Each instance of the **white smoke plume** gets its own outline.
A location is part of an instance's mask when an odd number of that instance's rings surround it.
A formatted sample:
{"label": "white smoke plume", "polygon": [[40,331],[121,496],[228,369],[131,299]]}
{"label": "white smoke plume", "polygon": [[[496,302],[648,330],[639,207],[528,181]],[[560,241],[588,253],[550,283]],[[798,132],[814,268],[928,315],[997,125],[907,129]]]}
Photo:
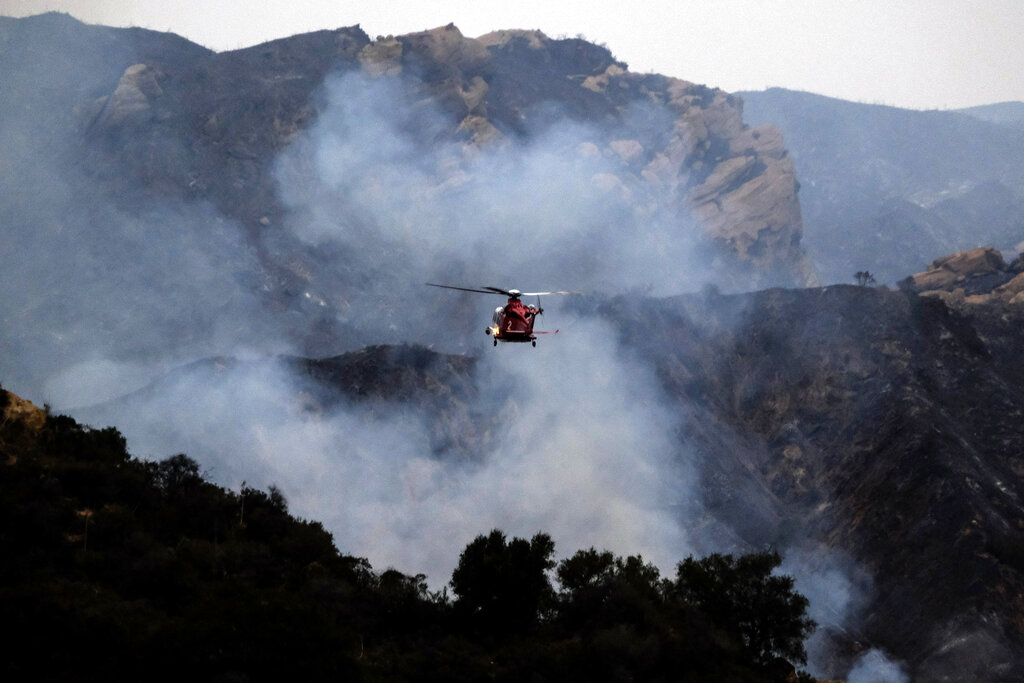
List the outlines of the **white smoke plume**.
{"label": "white smoke plume", "polygon": [[135,187],[137,198],[123,203],[95,189],[102,184],[83,163],[70,163],[71,151],[84,144],[74,130],[37,131],[24,122],[8,118],[0,124],[0,345],[0,378],[32,401],[63,407],[95,403],[140,387],[171,367],[207,355],[231,352],[249,345],[265,351],[285,350],[279,326],[262,304],[260,266],[239,225],[205,203],[147,200],[145,188]]}
{"label": "white smoke plume", "polygon": [[[779,572],[795,577],[795,589],[809,600],[808,614],[818,625],[805,644],[808,657],[807,670],[820,679],[848,678],[852,682],[854,671],[883,671],[880,664],[887,663],[893,671],[898,669],[898,664],[888,661],[879,651],[873,650],[858,659],[846,677],[841,674],[851,666],[848,657],[836,651],[835,640],[864,640],[857,629],[872,598],[873,584],[871,576],[856,560],[840,550],[807,542],[803,545],[786,549]],[[878,681],[900,680],[879,677]],[[861,681],[876,680],[862,677]]]}
{"label": "white smoke plume", "polygon": [[[695,255],[696,229],[673,190],[645,183],[608,145],[608,133],[562,119],[525,141],[506,139],[483,149],[440,136],[447,122],[411,83],[399,78],[369,78],[356,72],[331,79],[325,86],[329,105],[312,128],[283,155],[277,165],[282,197],[291,210],[290,230],[309,244],[334,250],[348,261],[346,278],[354,285],[345,291],[319,293],[328,301],[345,298],[345,321],[387,338],[393,326],[404,326],[402,341],[437,339],[435,330],[422,325],[425,295],[415,289],[425,281],[526,289],[582,289],[615,292],[640,287],[662,295],[694,290],[713,276],[706,261]],[[671,122],[654,116],[655,125],[668,126]],[[442,298],[446,307],[457,300]]]}
{"label": "white smoke plume", "polygon": [[847,677],[847,683],[906,683],[911,679],[899,664],[888,659],[884,653],[877,649],[871,649],[859,657]]}
{"label": "white smoke plume", "polygon": [[153,458],[184,450],[199,461],[213,480],[230,487],[277,485],[295,514],[324,522],[341,550],[368,558],[376,568],[392,566],[409,573],[424,572],[437,588],[446,583],[462,548],[478,534],[495,527],[523,537],[546,530],[565,554],[592,545],[625,554],[638,553],[667,569],[691,551],[684,528],[672,513],[678,501],[692,497],[694,472],[688,463],[680,460],[672,436],[677,420],[663,407],[652,376],[641,366],[619,360],[610,329],[598,322],[585,322],[566,343],[501,347],[480,355],[478,411],[497,417],[489,449],[468,461],[431,456],[426,419],[414,411],[376,417],[366,408],[352,407],[328,414],[310,413],[295,398],[301,388],[283,365],[264,363],[227,368],[217,373],[184,371],[162,387],[155,403],[132,399],[118,410],[128,442]]}

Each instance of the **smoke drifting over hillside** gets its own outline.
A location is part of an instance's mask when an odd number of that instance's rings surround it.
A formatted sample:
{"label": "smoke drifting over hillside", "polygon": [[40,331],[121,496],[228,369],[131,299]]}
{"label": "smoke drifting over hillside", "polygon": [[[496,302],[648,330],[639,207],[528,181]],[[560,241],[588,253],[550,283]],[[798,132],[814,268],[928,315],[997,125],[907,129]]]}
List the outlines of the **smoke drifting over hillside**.
{"label": "smoke drifting over hillside", "polygon": [[[97,424],[118,424],[139,456],[158,458],[182,451],[198,459],[214,480],[228,486],[278,484],[296,513],[325,521],[341,548],[444,584],[460,546],[493,526],[520,535],[549,530],[565,552],[592,545],[646,556],[666,568],[693,550],[681,520],[696,513],[693,466],[679,450],[677,426],[656,383],[639,363],[622,359],[610,327],[570,315],[551,298],[541,322],[564,329],[538,347],[487,348],[479,367],[480,413],[491,418],[490,450],[462,463],[432,457],[421,415],[372,417],[356,409],[322,416],[307,414],[295,400],[298,383],[281,364],[266,364],[209,375],[192,368],[176,370],[159,391],[81,413]],[[410,81],[349,74],[326,84],[328,103],[318,122],[278,160],[281,194],[292,211],[284,232],[262,248],[287,255],[291,236],[334,257],[309,271],[303,312],[340,317],[365,340],[433,342],[441,348],[478,348],[488,341],[482,330],[499,298],[425,290],[424,280],[534,288],[626,289],[653,286],[666,294],[698,283],[687,228],[671,224],[670,197],[654,198],[650,215],[634,216],[617,194],[640,191],[611,172],[620,171],[611,152],[598,146],[603,134],[578,124],[560,123],[525,141],[509,140],[484,150],[441,140],[445,119]],[[18,135],[24,145],[12,162],[34,172],[8,175],[9,263],[3,270],[4,383],[61,408],[102,403],[193,359],[216,355],[250,358],[293,351],[291,325],[305,325],[296,311],[273,311],[260,299],[265,277],[240,228],[204,204],[148,200],[143,186],[123,207],[115,198],[81,192],[88,169],[65,166],[63,154]]]}
{"label": "smoke drifting over hillside", "polygon": [[[4,382],[38,401],[66,407],[101,401],[142,385],[167,367],[207,355],[253,347],[265,352],[284,347],[259,297],[259,264],[238,226],[205,205],[177,203],[151,204],[142,211],[123,209],[108,199],[81,191],[81,169],[64,167],[61,156],[35,156],[30,148],[5,160],[12,168],[0,201],[4,213],[3,266],[0,270],[0,343],[5,351],[0,362]],[[18,173],[31,165],[33,173]]]}
{"label": "smoke drifting over hillside", "polygon": [[888,659],[882,651],[876,649],[872,649],[857,659],[847,678],[847,683],[873,683],[877,682],[894,683],[904,683],[910,680],[900,665]]}
{"label": "smoke drifting over hillside", "polygon": [[[695,289],[714,276],[706,259],[698,258],[696,228],[680,211],[673,187],[657,193],[624,172],[620,157],[603,143],[609,134],[555,116],[556,124],[525,139],[503,139],[481,149],[463,142],[443,142],[446,119],[412,82],[396,78],[373,79],[352,72],[326,84],[329,104],[313,128],[284,154],[278,165],[283,198],[293,213],[289,229],[308,244],[341,250],[361,300],[346,299],[361,330],[414,321],[401,335],[431,341],[442,331],[435,321],[425,334],[422,313],[456,301],[430,305],[416,288],[426,281],[536,289],[569,288],[617,292],[642,286],[662,295]],[[669,127],[666,113],[650,121],[648,127]],[[389,301],[386,312],[373,305],[374,298]],[[643,194],[642,213],[634,208]],[[443,298],[431,291],[429,299]]]}
{"label": "smoke drifting over hillside", "polygon": [[[609,294],[638,290],[665,295],[695,290],[714,279],[715,266],[679,207],[678,188],[643,184],[626,170],[623,157],[644,152],[611,133],[564,120],[521,139],[506,138],[482,149],[448,139],[447,122],[415,81],[348,74],[327,82],[321,116],[278,160],[279,191],[290,212],[259,247],[271,259],[288,260],[302,243],[321,257],[296,265],[305,286],[295,307],[268,307],[264,267],[237,225],[203,204],[145,200],[145,211],[81,191],[83,169],[64,167],[61,156],[28,145],[12,161],[39,172],[7,175],[5,266],[0,273],[4,384],[61,408],[94,403],[142,385],[174,365],[212,355],[249,357],[300,351],[295,332],[319,318],[352,335],[332,340],[339,350],[370,342],[423,342],[443,351],[480,350],[478,412],[488,418],[488,449],[466,460],[430,453],[428,429],[419,413],[378,415],[356,407],[323,414],[308,413],[296,396],[302,385],[284,366],[265,362],[212,375],[180,370],[158,394],[139,395],[113,412],[89,411],[89,422],[119,425],[136,455],[158,458],[186,451],[221,485],[280,486],[294,513],[323,521],[343,551],[367,556],[375,566],[427,573],[434,587],[445,583],[460,549],[476,535],[496,526],[516,536],[547,530],[565,554],[590,546],[643,555],[670,574],[674,563],[692,552],[747,550],[751,547],[713,547],[709,527],[725,526],[702,506],[698,460],[680,437],[680,420],[647,367],[624,354],[608,324],[568,313],[569,307],[551,297],[540,323],[562,331],[538,345],[489,348],[483,329],[500,298],[425,289],[425,281],[533,289],[581,289]],[[847,626],[858,599],[847,562],[827,560],[828,569],[796,557],[790,565],[824,621]],[[628,124],[655,136],[669,121],[657,112],[637,109]]]}
{"label": "smoke drifting over hillside", "polygon": [[476,411],[486,417],[478,427],[489,432],[486,450],[463,457],[433,456],[423,414],[411,408],[398,413],[379,414],[366,407],[352,407],[324,414],[308,412],[296,398],[303,385],[280,363],[236,366],[211,373],[205,367],[178,374],[152,402],[133,399],[120,411],[129,443],[145,447],[144,455],[162,457],[183,449],[202,463],[213,479],[235,488],[244,480],[255,486],[277,485],[288,499],[293,513],[323,521],[342,550],[369,557],[375,566],[426,573],[437,588],[447,582],[460,549],[477,534],[495,527],[520,536],[548,530],[565,553],[593,545],[627,553],[641,552],[665,568],[692,551],[681,522],[679,502],[693,499],[695,474],[672,441],[674,418],[662,407],[655,383],[641,366],[619,361],[608,329],[589,321],[578,326],[582,335],[575,343],[501,349],[480,358]]}

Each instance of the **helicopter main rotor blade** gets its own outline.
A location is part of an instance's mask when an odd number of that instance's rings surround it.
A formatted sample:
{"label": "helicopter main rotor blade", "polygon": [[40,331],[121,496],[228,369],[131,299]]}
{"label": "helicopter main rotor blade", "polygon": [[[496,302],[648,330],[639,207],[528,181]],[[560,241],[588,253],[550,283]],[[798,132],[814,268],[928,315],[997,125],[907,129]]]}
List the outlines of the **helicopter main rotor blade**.
{"label": "helicopter main rotor blade", "polygon": [[[469,288],[454,286],[432,283],[425,283],[425,285],[462,291],[478,293],[494,293],[506,296],[513,296],[512,291],[496,287],[486,286],[479,288]],[[583,292],[577,290],[569,291],[524,292],[521,292],[515,296],[532,296],[555,295],[580,294]]]}
{"label": "helicopter main rotor blade", "polygon": [[[474,289],[440,284],[430,283],[425,283],[425,285],[462,291],[478,293],[486,293],[490,294],[495,292],[490,289]],[[505,294],[505,292],[499,292]]]}
{"label": "helicopter main rotor blade", "polygon": [[558,291],[536,292],[523,292],[521,296],[532,296],[555,295],[582,294],[582,292],[578,290],[574,290],[570,291]]}

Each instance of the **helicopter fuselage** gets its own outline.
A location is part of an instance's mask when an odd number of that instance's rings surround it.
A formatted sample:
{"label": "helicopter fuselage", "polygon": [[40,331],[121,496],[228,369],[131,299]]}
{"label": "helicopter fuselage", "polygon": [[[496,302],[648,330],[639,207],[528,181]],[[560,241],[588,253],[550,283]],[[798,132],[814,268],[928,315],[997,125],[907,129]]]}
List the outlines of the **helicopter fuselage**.
{"label": "helicopter fuselage", "polygon": [[536,316],[540,313],[540,309],[528,307],[522,303],[518,297],[510,297],[505,306],[496,308],[492,320],[492,324],[485,330],[486,334],[493,336],[495,345],[498,341],[523,343],[530,342],[535,344],[536,336],[533,329]]}
{"label": "helicopter fuselage", "polygon": [[[516,289],[504,289],[491,286],[472,288],[434,283],[424,283],[428,286],[473,293],[494,294],[501,294],[509,297],[506,304],[495,309],[491,324],[485,329],[485,333],[493,337],[493,344],[497,347],[498,341],[523,343],[529,342],[536,346],[536,334],[555,334],[559,331],[534,331],[535,316],[542,314],[543,310],[540,306],[540,295],[555,295],[578,294],[578,291],[522,292]],[[522,304],[521,296],[537,296],[537,306]]]}

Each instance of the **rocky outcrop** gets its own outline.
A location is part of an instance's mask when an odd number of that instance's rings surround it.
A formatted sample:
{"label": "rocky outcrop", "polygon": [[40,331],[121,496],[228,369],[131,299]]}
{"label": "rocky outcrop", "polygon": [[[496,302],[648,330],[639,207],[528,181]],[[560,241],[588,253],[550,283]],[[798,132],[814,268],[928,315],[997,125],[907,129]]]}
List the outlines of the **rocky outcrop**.
{"label": "rocky outcrop", "polygon": [[[479,40],[490,47],[495,62],[496,87],[503,93],[508,86],[502,81],[510,63],[514,68],[508,78],[520,76],[530,62],[545,59],[557,69],[556,55],[572,46],[580,55],[573,72],[566,73],[557,87],[571,114],[584,120],[608,118],[621,124],[628,107],[654,100],[671,112],[671,126],[657,134],[624,126],[615,131],[620,137],[597,142],[597,154],[607,150],[621,162],[621,175],[639,178],[652,185],[678,191],[684,211],[694,216],[703,233],[741,261],[755,266],[758,271],[775,275],[778,281],[802,285],[817,283],[816,275],[799,246],[803,230],[794,167],[785,149],[780,131],[770,124],[751,129],[742,120],[742,101],[722,91],[679,79],[630,73],[627,66],[584,41],[554,41],[538,31],[503,31],[482,36]],[[510,116],[495,111],[496,126],[515,129]],[[622,184],[606,177],[599,180],[601,187],[618,187]],[[566,81],[578,84],[580,90],[566,92]]]}
{"label": "rocky outcrop", "polygon": [[14,453],[21,451],[35,443],[39,433],[44,427],[46,423],[46,411],[13,393],[0,389],[0,427],[2,427],[2,437],[0,437],[0,456],[6,455],[6,458],[0,457],[0,466],[4,465],[4,459],[9,464],[13,464]]}
{"label": "rocky outcrop", "polygon": [[148,122],[153,116],[153,102],[164,94],[159,84],[161,74],[156,70],[144,64],[137,64],[129,67],[125,71],[113,93],[97,101],[96,106],[100,109],[92,126],[103,128],[115,128],[132,124],[141,125]]}
{"label": "rocky outcrop", "polygon": [[790,263],[795,280],[807,284],[817,284],[817,278],[799,246],[802,227],[800,207],[797,197],[797,184],[794,167],[785,150],[780,131],[772,125],[764,125],[754,129],[744,127],[731,137],[729,143],[731,156],[717,163],[709,176],[689,193],[697,215],[701,217],[709,233],[722,239],[743,258],[765,267],[776,261]]}
{"label": "rocky outcrop", "polygon": [[900,286],[925,296],[938,297],[950,304],[981,304],[996,300],[1017,304],[1024,303],[1024,258],[1019,257],[1008,266],[999,251],[989,246],[962,251],[937,259],[924,271],[911,276],[902,282]]}
{"label": "rocky outcrop", "polygon": [[[472,144],[490,144],[500,137],[528,135],[540,104],[552,100],[571,118],[598,126],[608,137],[592,140],[592,151],[617,161],[620,172],[595,177],[595,185],[608,189],[648,184],[677,192],[681,226],[693,217],[705,235],[735,257],[776,281],[805,285],[817,280],[799,245],[802,227],[795,174],[778,128],[768,125],[752,129],[742,122],[742,102],[722,91],[678,79],[632,73],[606,49],[578,39],[553,40],[539,31],[499,31],[474,39],[465,38],[454,25],[429,31],[380,40],[365,48],[364,55],[392,41],[402,44],[402,59],[413,59],[421,73],[429,73],[434,95],[454,113],[460,130],[470,134]],[[630,109],[652,101],[668,110],[668,129],[641,129],[627,120]]]}

